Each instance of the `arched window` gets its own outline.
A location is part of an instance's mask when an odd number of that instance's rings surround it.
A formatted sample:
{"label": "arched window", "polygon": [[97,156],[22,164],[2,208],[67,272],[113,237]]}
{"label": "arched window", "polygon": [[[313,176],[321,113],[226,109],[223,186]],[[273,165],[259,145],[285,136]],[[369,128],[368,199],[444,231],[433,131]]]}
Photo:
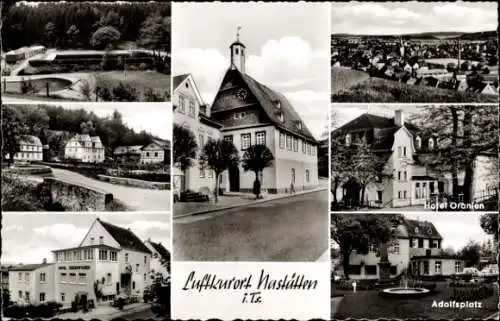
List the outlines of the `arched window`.
{"label": "arched window", "polygon": [[345,139],[345,144],[346,146],[350,146],[351,145],[351,141],[352,139],[351,134],[346,134]]}
{"label": "arched window", "polygon": [[419,149],[421,148],[421,144],[422,142],[420,136],[417,136],[416,139],[416,148]]}
{"label": "arched window", "polygon": [[434,149],[434,139],[432,138],[430,138],[428,142],[428,147],[430,150]]}

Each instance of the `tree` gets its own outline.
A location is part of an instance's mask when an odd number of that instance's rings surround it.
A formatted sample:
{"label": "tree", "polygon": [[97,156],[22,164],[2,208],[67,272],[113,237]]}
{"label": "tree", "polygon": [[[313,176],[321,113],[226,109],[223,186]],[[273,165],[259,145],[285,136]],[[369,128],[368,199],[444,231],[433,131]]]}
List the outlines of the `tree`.
{"label": "tree", "polygon": [[109,26],[105,26],[96,30],[91,39],[91,43],[93,47],[100,49],[105,49],[114,48],[117,44],[121,37],[121,33],[113,27]]}
{"label": "tree", "polygon": [[495,243],[498,243],[499,239],[499,218],[497,213],[488,213],[490,214],[485,214],[481,215],[480,220],[480,225],[483,230],[488,234],[493,236]]}
{"label": "tree", "polygon": [[342,135],[337,135],[332,133],[330,141],[330,162],[331,178],[331,182],[333,197],[333,203],[337,205],[337,190],[349,177],[352,173],[354,163],[352,160],[354,149],[346,145]]}
{"label": "tree", "polygon": [[380,250],[385,248],[396,240],[396,231],[395,226],[402,222],[402,216],[398,214],[385,214],[381,215],[365,214],[331,214],[331,239],[339,245],[342,259],[342,264],[345,277],[349,279],[349,260],[351,253],[355,250],[357,254],[368,254],[370,245],[375,245],[379,250],[377,255],[383,255]]}
{"label": "tree", "polygon": [[68,38],[68,43],[71,45],[75,45],[77,42],[78,37],[80,32],[78,28],[73,24],[73,25],[69,26],[71,27],[67,30],[66,34]]}
{"label": "tree", "polygon": [[450,72],[452,72],[456,70],[457,68],[456,64],[452,62],[450,62],[449,64],[448,62],[446,69]]}
{"label": "tree", "polygon": [[50,22],[48,22],[45,26],[44,31],[45,29],[45,34],[48,44],[52,46],[53,45],[54,45],[55,27],[54,23]]}
{"label": "tree", "polygon": [[385,161],[380,157],[371,151],[365,139],[362,143],[357,146],[356,151],[352,160],[354,164],[353,167],[353,175],[356,180],[361,186],[361,200],[360,205],[364,206],[364,197],[366,192],[366,188],[370,183],[374,182],[383,178],[387,176],[384,172]]}
{"label": "tree", "polygon": [[193,159],[195,159],[197,155],[198,145],[195,137],[191,130],[177,124],[174,124],[173,133],[173,159],[174,165],[179,167],[181,171],[185,174],[187,169],[193,166]]}
{"label": "tree", "polygon": [[206,166],[215,172],[215,189],[214,194],[216,203],[218,200],[220,174],[225,170],[234,166],[238,166],[239,160],[238,151],[232,142],[221,139],[216,140],[210,140],[203,146],[201,155],[200,156],[200,166]]}
{"label": "tree", "polygon": [[141,26],[139,33],[140,37],[138,41],[140,45],[152,50],[157,70],[161,72],[165,69],[168,56],[164,55],[162,58],[161,51],[170,52],[170,48],[171,22],[170,17],[164,17],[157,13],[148,16]]}
{"label": "tree", "polygon": [[481,245],[478,243],[474,241],[469,241],[458,253],[465,261],[466,267],[469,267],[476,266],[479,262],[481,256],[480,253],[481,249]]}
{"label": "tree", "polygon": [[[270,150],[266,145],[259,144],[250,146],[244,153],[242,161],[242,166],[245,171],[253,171],[255,174],[255,181],[260,187],[259,177],[259,173],[264,171],[264,169],[273,165],[274,156]],[[260,194],[260,188],[256,196],[257,198]]]}
{"label": "tree", "polygon": [[19,141],[26,133],[25,120],[22,114],[12,106],[2,105],[3,112],[2,110],[1,129],[1,141],[3,142],[2,155],[2,159],[6,159],[7,153],[9,157],[7,161],[9,168],[13,162],[15,154],[20,151]]}

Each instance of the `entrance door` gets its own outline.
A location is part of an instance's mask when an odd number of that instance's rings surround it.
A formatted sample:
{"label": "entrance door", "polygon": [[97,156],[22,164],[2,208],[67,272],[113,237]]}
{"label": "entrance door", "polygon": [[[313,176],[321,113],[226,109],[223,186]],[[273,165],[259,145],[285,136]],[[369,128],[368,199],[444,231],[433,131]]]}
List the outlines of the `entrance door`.
{"label": "entrance door", "polygon": [[235,192],[239,192],[240,190],[240,177],[239,168],[236,166],[229,168],[229,185],[230,191]]}
{"label": "entrance door", "polygon": [[422,274],[426,275],[429,275],[429,261],[424,261],[424,273]]}
{"label": "entrance door", "polygon": [[438,182],[438,192],[440,193],[444,193],[444,182]]}

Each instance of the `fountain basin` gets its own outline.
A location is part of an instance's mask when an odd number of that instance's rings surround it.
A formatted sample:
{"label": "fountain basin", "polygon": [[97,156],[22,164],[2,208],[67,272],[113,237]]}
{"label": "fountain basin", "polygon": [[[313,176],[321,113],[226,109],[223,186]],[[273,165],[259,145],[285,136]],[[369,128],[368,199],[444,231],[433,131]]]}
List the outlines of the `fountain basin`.
{"label": "fountain basin", "polygon": [[430,290],[423,288],[412,288],[398,287],[396,288],[388,288],[381,291],[380,294],[385,296],[398,297],[403,297],[407,298],[414,297],[421,297],[426,295],[429,294]]}

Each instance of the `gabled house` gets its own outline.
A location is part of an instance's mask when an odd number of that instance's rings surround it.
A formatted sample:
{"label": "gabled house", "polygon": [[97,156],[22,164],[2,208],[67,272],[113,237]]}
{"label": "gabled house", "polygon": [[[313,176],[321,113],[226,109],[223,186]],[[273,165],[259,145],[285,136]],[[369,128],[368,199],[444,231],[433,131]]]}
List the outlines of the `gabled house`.
{"label": "gabled house", "polygon": [[86,163],[100,163],[104,162],[105,158],[105,149],[103,145],[99,136],[92,136],[92,137],[88,134],[76,134],[66,142],[64,153],[65,159],[71,159]]}
{"label": "gabled house", "polygon": [[[384,163],[383,171],[385,178],[367,185],[363,204],[378,207],[398,207],[428,204],[436,195],[443,194],[452,195],[452,180],[451,173],[445,173],[424,165],[423,158],[438,148],[439,137],[432,135],[424,135],[418,127],[406,121],[402,110],[396,110],[393,118],[389,118],[366,113],[336,129],[332,132],[332,136],[338,138],[347,145],[353,144],[360,139],[366,140],[370,150],[382,159]],[[497,156],[484,153],[477,157],[474,164],[473,197],[477,198],[484,194],[491,194],[498,184],[498,178],[494,172]],[[360,203],[361,188],[355,179],[351,179],[338,188],[335,192],[338,200],[348,201],[356,205]],[[463,185],[464,172],[460,172],[459,177],[459,185]]]}
{"label": "gabled house", "polygon": [[150,266],[150,271],[152,275],[157,281],[159,278],[161,283],[167,283],[170,276],[170,269],[166,267],[170,266],[171,257],[170,253],[161,242],[157,243],[152,241],[149,239],[144,243],[152,253],[152,256]]}
{"label": "gabled house", "polygon": [[171,150],[170,141],[165,140],[155,139],[150,143],[145,145],[141,145],[119,146],[114,149],[113,154],[115,159],[118,163],[147,164],[170,164],[170,152]]}
{"label": "gabled house", "polygon": [[[412,277],[441,275],[447,276],[462,272],[465,266],[465,260],[459,256],[446,254],[442,249],[442,237],[432,222],[416,220],[404,218],[399,222],[395,222],[394,226],[395,238],[391,243],[388,252],[388,258],[391,265],[390,276],[394,278],[406,273]],[[349,277],[352,279],[378,279],[380,270],[378,264],[380,261],[380,257],[377,253],[379,249],[374,245],[370,245],[368,254],[359,254],[354,251],[349,258]]]}
{"label": "gabled house", "polygon": [[[42,161],[43,159],[43,146],[39,138],[35,136],[31,135],[25,135],[18,139],[19,150],[20,151],[14,154],[14,161],[23,161],[27,162]],[[9,154],[7,154],[5,159],[9,159]]]}

